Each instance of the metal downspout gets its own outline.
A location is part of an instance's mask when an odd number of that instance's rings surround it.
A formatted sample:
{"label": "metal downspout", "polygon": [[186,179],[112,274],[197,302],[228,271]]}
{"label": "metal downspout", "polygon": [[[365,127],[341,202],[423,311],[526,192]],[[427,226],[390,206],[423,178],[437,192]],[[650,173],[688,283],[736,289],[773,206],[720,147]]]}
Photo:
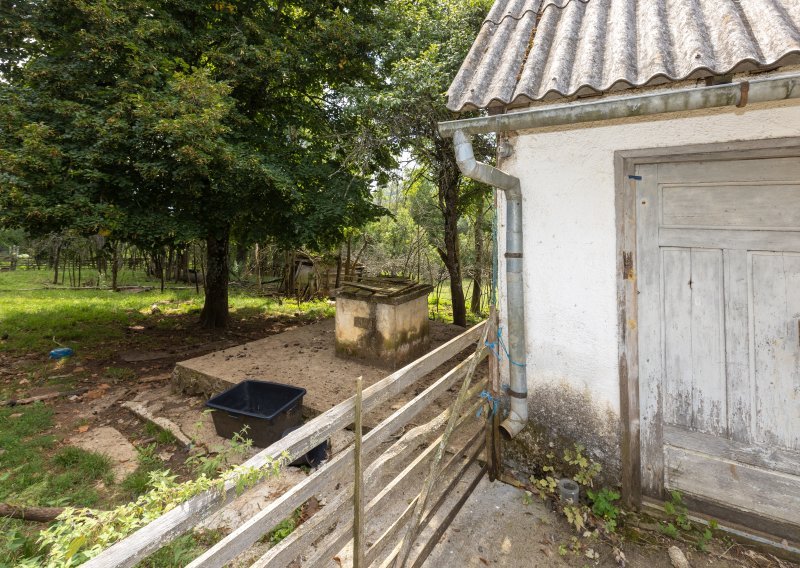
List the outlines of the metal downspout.
{"label": "metal downspout", "polygon": [[522,197],[519,179],[489,165],[479,162],[475,158],[470,138],[460,130],[455,132],[453,137],[456,161],[463,175],[494,187],[504,192],[506,197],[506,255],[508,336],[510,367],[510,414],[499,428],[509,437],[515,437],[526,425],[528,420],[525,335],[524,318],[524,300],[522,266]]}

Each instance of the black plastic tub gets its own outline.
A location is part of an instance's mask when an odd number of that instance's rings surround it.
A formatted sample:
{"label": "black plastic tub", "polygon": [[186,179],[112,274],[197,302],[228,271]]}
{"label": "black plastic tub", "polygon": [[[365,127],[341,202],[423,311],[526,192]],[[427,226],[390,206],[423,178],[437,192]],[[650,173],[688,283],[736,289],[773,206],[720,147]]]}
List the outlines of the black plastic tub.
{"label": "black plastic tub", "polygon": [[245,427],[249,427],[243,437],[252,440],[254,446],[264,448],[269,446],[280,439],[284,432],[302,424],[302,399],[306,393],[305,389],[284,384],[253,380],[246,380],[210,399],[205,405],[214,410],[212,416],[217,434],[230,440],[237,433],[241,433]]}

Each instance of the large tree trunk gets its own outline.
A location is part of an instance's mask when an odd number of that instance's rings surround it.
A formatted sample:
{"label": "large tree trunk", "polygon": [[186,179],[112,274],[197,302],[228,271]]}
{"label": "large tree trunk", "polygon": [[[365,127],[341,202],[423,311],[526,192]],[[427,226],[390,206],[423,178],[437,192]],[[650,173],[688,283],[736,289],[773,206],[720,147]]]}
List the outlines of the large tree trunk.
{"label": "large tree trunk", "polygon": [[483,234],[484,212],[483,203],[478,203],[474,228],[475,254],[475,267],[473,273],[473,282],[472,295],[470,309],[473,314],[480,315],[481,305],[482,279],[482,273],[484,253],[483,238]]}
{"label": "large tree trunk", "polygon": [[229,259],[229,242],[230,228],[226,227],[218,231],[210,233],[206,238],[207,250],[207,267],[205,277],[205,301],[200,318],[202,326],[206,328],[223,328],[227,326],[229,312],[228,305]]}
{"label": "large tree trunk", "polygon": [[458,222],[460,217],[459,204],[459,184],[461,176],[456,163],[451,145],[440,139],[437,144],[437,151],[439,162],[439,170],[437,178],[439,205],[444,221],[444,250],[438,249],[449,275],[454,324],[459,326],[466,327],[466,308],[460,259],[458,231]]}

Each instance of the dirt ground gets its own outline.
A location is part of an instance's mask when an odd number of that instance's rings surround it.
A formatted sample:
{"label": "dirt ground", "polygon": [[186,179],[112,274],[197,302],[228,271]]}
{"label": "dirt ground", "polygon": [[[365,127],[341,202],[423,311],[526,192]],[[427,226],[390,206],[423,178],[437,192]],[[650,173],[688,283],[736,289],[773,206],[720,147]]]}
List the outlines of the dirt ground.
{"label": "dirt ground", "polygon": [[[169,381],[178,361],[201,356],[224,361],[223,370],[241,362],[245,374],[262,365],[249,355],[227,359],[217,351],[239,345],[226,353],[244,353],[247,342],[264,341],[273,347],[261,354],[284,365],[283,371],[271,375],[281,382],[308,381],[300,385],[318,393],[315,411],[323,411],[351,395],[352,370],[344,360],[332,368],[326,347],[332,322],[314,322],[286,316],[238,321],[226,333],[201,332],[188,322],[185,329],[162,330],[155,326],[135,326],[127,330],[125,339],[104,347],[102,353],[82,357],[79,365],[70,362],[46,363],[43,371],[31,373],[32,361],[0,354],[0,383],[15,399],[82,387],[89,390],[79,395],[48,400],[54,411],[53,433],[65,444],[73,444],[98,451],[115,446],[114,466],[118,479],[136,467],[132,460],[136,449],[157,441],[158,435],[142,420],[120,405],[131,400],[147,405],[155,414],[168,418],[198,444],[191,448],[175,442],[158,443],[159,458],[182,479],[192,474],[184,465],[187,457],[200,446],[211,453],[220,451],[226,443],[214,433],[210,416],[201,412],[205,398],[175,393]],[[492,566],[525,567],[640,566],[659,568],[672,566],[666,548],[677,543],[693,566],[748,567],[796,566],[723,539],[713,539],[707,553],[699,553],[686,544],[674,541],[649,530],[633,529],[640,537],[612,542],[580,538],[581,546],[574,546],[574,533],[562,516],[536,498],[527,500],[523,491],[499,482],[491,483],[483,479],[424,566]],[[248,514],[277,498],[306,475],[301,469],[289,468],[280,478],[269,480],[205,523],[207,527],[230,528],[238,525]],[[374,421],[396,409],[442,374],[439,369],[379,410]],[[405,429],[424,422],[445,409],[454,393],[450,392]],[[434,346],[464,330],[433,324]],[[391,371],[374,368],[363,375],[370,385]],[[391,508],[386,508],[373,530],[397,517]],[[333,443],[339,450],[351,440],[346,435]],[[464,489],[463,483],[454,491],[453,499]],[[53,381],[53,377],[64,376],[64,382]],[[624,561],[614,548],[624,553]],[[242,460],[258,450],[252,449]]]}
{"label": "dirt ground", "polygon": [[634,527],[627,529],[628,538],[621,536],[615,539],[589,537],[576,539],[576,533],[567,523],[564,516],[554,511],[550,505],[537,497],[527,499],[525,492],[511,485],[497,481],[493,483],[483,478],[423,566],[430,568],[449,566],[476,568],[494,566],[506,568],[555,567],[582,567],[586,566],[619,567],[674,568],[667,551],[670,546],[677,546],[692,567],[712,566],[721,568],[746,567],[793,567],[797,565],[734,543],[723,536],[717,536],[709,543],[707,552],[700,552],[688,543],[670,539],[653,531]]}
{"label": "dirt ground", "polygon": [[[308,390],[302,402],[307,416],[314,416],[326,411],[354,394],[355,379],[361,375],[366,388],[394,371],[366,361],[336,356],[334,345],[334,321],[330,319],[304,326],[290,327],[279,334],[177,363],[173,377],[173,384],[179,392],[210,395],[231,387],[246,379],[255,379],[287,383]],[[464,328],[431,321],[431,350],[464,332]],[[374,412],[365,418],[367,426],[373,426],[385,418],[386,413]],[[406,399],[395,401],[402,404]]]}
{"label": "dirt ground", "polygon": [[[135,449],[158,442],[158,457],[181,479],[187,479],[191,474],[185,463],[190,449],[178,443],[160,443],[157,434],[144,421],[120,406],[124,402],[169,391],[169,379],[178,361],[219,350],[224,347],[252,341],[296,327],[312,324],[317,321],[294,316],[239,318],[233,320],[230,328],[223,331],[208,331],[197,328],[194,314],[169,316],[175,323],[170,330],[157,325],[161,316],[154,314],[152,325],[137,325],[128,327],[123,338],[98,344],[92,353],[82,352],[79,360],[48,361],[45,355],[40,358],[0,353],[0,387],[9,401],[79,389],[86,391],[77,395],[52,398],[44,401],[53,411],[53,426],[48,433],[57,437],[59,446],[74,445],[111,455],[117,481],[136,467]],[[196,423],[201,421],[200,432],[207,432],[210,418],[201,414],[203,399],[183,396],[169,401],[172,406],[189,410],[184,424],[190,437],[197,434]],[[109,490],[100,505],[107,505],[118,501],[120,496]],[[221,437],[216,442],[225,443]]]}

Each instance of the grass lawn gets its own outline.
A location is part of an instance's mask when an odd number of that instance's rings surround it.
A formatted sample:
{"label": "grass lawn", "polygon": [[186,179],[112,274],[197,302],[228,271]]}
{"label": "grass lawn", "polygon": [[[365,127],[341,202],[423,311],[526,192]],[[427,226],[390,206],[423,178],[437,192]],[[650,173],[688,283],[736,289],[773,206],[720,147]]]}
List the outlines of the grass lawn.
{"label": "grass lawn", "polygon": [[[132,293],[92,289],[72,290],[53,285],[49,271],[21,270],[0,273],[0,402],[80,386],[103,392],[103,387],[136,387],[141,376],[170,373],[182,349],[210,347],[220,340],[244,342],[282,331],[283,327],[334,315],[334,308],[326,299],[302,303],[258,295],[233,283],[230,298],[231,319],[229,328],[222,331],[201,330],[197,324],[204,297],[192,288],[158,291],[159,282],[147,282],[142,274],[126,274],[123,283],[155,286],[155,290]],[[71,506],[104,509],[132,499],[147,489],[149,472],[169,466],[159,456],[160,451],[175,449],[174,438],[142,423],[140,431],[124,433],[136,445],[139,456],[138,469],[123,479],[114,479],[108,457],[65,444],[65,439],[95,425],[99,417],[80,424],[73,422],[74,403],[67,414],[68,401],[61,397],[44,403],[0,408],[0,502],[29,506]],[[0,518],[0,568],[40,554],[35,540],[42,525]],[[153,556],[141,565],[158,568],[184,565],[221,536],[213,533],[187,535]],[[123,352],[172,352],[177,354],[162,360],[126,364]],[[48,360],[50,350],[62,346],[73,348],[75,356],[57,361]],[[181,479],[192,473],[188,465],[180,471]]]}

